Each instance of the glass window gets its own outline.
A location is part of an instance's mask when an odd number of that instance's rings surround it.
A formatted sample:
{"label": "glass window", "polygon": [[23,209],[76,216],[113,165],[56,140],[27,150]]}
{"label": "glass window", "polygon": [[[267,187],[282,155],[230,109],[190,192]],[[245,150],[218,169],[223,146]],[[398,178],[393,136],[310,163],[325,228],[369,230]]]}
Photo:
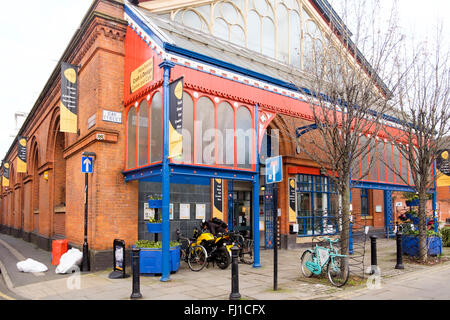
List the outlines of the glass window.
{"label": "glass window", "polygon": [[369,168],[369,160],[367,145],[368,145],[368,141],[367,137],[361,135],[360,140],[361,156],[361,179],[366,180],[368,180]]}
{"label": "glass window", "polygon": [[227,102],[223,102],[218,106],[217,115],[218,120],[217,125],[217,134],[218,160],[218,164],[223,165],[230,166],[234,166],[234,111],[231,105]]}
{"label": "glass window", "polygon": [[230,27],[230,41],[240,46],[246,47],[245,37],[245,34],[243,30],[240,26],[234,25]]}
{"label": "glass window", "polygon": [[217,18],[214,22],[214,35],[218,37],[228,41],[229,39],[229,32],[227,23],[222,19],[221,18]]}
{"label": "glass window", "polygon": [[367,189],[360,189],[361,193],[361,197],[360,195],[361,201],[361,216],[369,216],[369,212],[368,191]]}
{"label": "glass window", "polygon": [[395,182],[396,184],[400,183],[400,184],[404,182],[402,181],[400,173],[401,173],[400,158],[400,152],[396,146],[394,144],[394,160],[395,170],[394,168],[395,174]]}
{"label": "glass window", "polygon": [[153,97],[151,103],[151,123],[150,127],[151,131],[151,148],[150,152],[151,162],[162,161],[162,104],[162,96],[160,92],[157,92]]}
{"label": "glass window", "polygon": [[202,30],[204,24],[199,15],[193,11],[189,10],[187,11],[185,11],[183,15],[183,24],[187,26],[195,29]]}
{"label": "glass window", "polygon": [[278,48],[277,57],[280,60],[285,63],[289,63],[289,14],[284,5],[279,5],[277,9],[277,18],[278,22],[277,27]]}
{"label": "glass window", "polygon": [[372,139],[371,138],[370,145],[370,180],[372,181],[376,181],[378,180],[377,173],[377,148],[376,141]]}
{"label": "glass window", "polygon": [[212,101],[206,97],[202,97],[197,101],[196,108],[196,113],[195,130],[196,152],[195,157],[196,163],[207,164],[215,164],[215,122],[214,105]]}
{"label": "glass window", "polygon": [[[403,180],[401,180],[401,183],[406,184],[407,184],[408,180],[408,163],[406,158],[402,153],[401,155],[401,160],[402,174]],[[410,182],[411,184],[411,181]]]}
{"label": "glass window", "polygon": [[378,155],[379,176],[379,181],[384,182],[386,181],[386,177],[385,158],[385,150],[384,152],[385,145],[383,141],[378,141],[377,147]]}
{"label": "glass window", "polygon": [[236,116],[236,132],[237,146],[236,150],[237,156],[237,166],[240,168],[252,168],[252,159],[253,151],[252,153],[253,129],[253,122],[251,114],[247,107],[241,106],[238,110]]}
{"label": "glass window", "polygon": [[185,92],[183,94],[183,127],[182,131],[183,139],[183,161],[189,163],[193,163],[193,136],[194,138],[193,131],[193,101],[190,95]]}
{"label": "glass window", "polygon": [[256,12],[254,11],[250,11],[248,15],[248,27],[247,31],[248,43],[248,48],[257,52],[261,52],[261,22],[260,18]]}
{"label": "glass window", "polygon": [[386,146],[386,160],[387,178],[387,182],[393,182],[393,156],[392,145],[391,143],[387,143]]}
{"label": "glass window", "polygon": [[290,24],[290,63],[296,67],[300,67],[300,62],[301,48],[300,44],[301,40],[301,36],[300,31],[301,33],[300,19],[299,14],[295,11],[291,11]]}
{"label": "glass window", "polygon": [[148,125],[149,121],[148,116],[149,111],[148,110],[148,104],[147,100],[143,100],[139,106],[138,121],[139,125],[138,130],[138,141],[139,145],[138,154],[138,166],[142,166],[148,163]]}
{"label": "glass window", "polygon": [[135,107],[130,107],[130,109],[128,113],[127,124],[127,169],[134,168],[136,167],[136,129],[137,118],[136,111]]}
{"label": "glass window", "polygon": [[275,57],[275,29],[274,24],[272,20],[268,18],[264,18],[263,21],[263,29],[262,33],[263,37],[262,42],[262,54],[266,55],[270,57]]}

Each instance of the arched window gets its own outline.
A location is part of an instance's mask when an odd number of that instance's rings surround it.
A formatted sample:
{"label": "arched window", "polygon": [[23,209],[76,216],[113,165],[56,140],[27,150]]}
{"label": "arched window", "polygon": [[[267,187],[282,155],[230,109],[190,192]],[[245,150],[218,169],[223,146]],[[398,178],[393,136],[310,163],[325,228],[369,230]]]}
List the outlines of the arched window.
{"label": "arched window", "polygon": [[236,119],[236,134],[237,144],[236,148],[237,158],[237,167],[242,168],[250,169],[252,167],[253,147],[252,149],[253,133],[253,122],[251,114],[247,107],[242,106],[237,110]]}
{"label": "arched window", "polygon": [[219,104],[217,111],[217,133],[218,163],[219,165],[232,166],[234,165],[234,112],[233,108],[228,102],[223,102]]}
{"label": "arched window", "polygon": [[184,92],[183,97],[183,127],[182,131],[183,139],[183,161],[187,163],[192,163],[193,161],[193,129],[194,124],[193,121],[193,101],[190,95]]}
{"label": "arched window", "polygon": [[133,168],[136,167],[136,131],[137,118],[136,111],[135,107],[131,106],[130,109],[128,113],[127,122],[127,169]]}
{"label": "arched window", "polygon": [[151,162],[162,161],[162,102],[162,94],[158,91],[153,95],[151,103],[151,122],[150,120],[151,138],[150,152]]}
{"label": "arched window", "polygon": [[215,133],[214,126],[215,122],[214,115],[214,104],[209,98],[205,97],[201,97],[197,102],[196,107],[196,119],[195,123],[196,147],[195,157],[196,163],[210,164],[214,164],[215,160],[215,141],[214,137]]}
{"label": "arched window", "polygon": [[149,125],[148,113],[149,113],[147,100],[143,100],[139,106],[138,119],[139,126],[138,127],[138,142],[139,146],[138,151],[138,166],[142,166],[148,163],[148,123]]}

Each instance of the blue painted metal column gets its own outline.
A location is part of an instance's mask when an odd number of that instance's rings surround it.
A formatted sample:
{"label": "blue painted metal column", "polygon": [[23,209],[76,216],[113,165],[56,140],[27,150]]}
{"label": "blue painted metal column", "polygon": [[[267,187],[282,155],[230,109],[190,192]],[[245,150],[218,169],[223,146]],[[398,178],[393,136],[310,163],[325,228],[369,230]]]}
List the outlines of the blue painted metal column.
{"label": "blue painted metal column", "polygon": [[391,234],[391,226],[393,221],[393,217],[392,196],[392,191],[390,190],[384,190],[384,201],[385,221],[385,225],[386,235],[388,239],[392,236],[395,234]]}
{"label": "blue painted metal column", "polygon": [[256,105],[254,114],[255,122],[255,170],[256,171],[253,182],[252,181],[253,187],[253,229],[254,251],[254,262],[253,267],[257,268],[261,267],[260,260],[260,245],[259,222],[259,167],[259,126],[258,105]]}
{"label": "blue painted metal column", "polygon": [[169,93],[170,71],[176,64],[166,60],[159,65],[160,68],[164,68],[163,91],[163,147],[162,170],[162,275],[160,281],[170,281],[170,226],[169,215],[170,193],[170,172],[168,155],[169,157]]}

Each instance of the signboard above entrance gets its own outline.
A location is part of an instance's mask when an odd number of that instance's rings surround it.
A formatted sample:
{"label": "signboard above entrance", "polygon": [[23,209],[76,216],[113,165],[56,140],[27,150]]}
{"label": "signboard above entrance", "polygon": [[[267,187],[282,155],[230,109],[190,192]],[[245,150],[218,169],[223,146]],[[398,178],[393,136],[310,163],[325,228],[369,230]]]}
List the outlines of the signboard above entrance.
{"label": "signboard above entrance", "polygon": [[140,66],[138,68],[131,72],[130,79],[130,90],[132,94],[153,80],[153,57],[150,58],[150,59],[145,62]]}

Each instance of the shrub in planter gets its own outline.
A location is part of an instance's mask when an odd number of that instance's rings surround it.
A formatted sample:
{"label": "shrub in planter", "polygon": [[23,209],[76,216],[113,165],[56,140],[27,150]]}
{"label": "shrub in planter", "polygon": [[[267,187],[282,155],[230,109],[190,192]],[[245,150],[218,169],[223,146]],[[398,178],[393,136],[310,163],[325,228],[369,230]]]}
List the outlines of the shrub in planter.
{"label": "shrub in planter", "polygon": [[[162,242],[158,241],[138,240],[133,247],[140,248],[140,261],[139,265],[140,269],[140,273],[145,274],[162,274]],[[180,264],[180,245],[178,242],[174,242],[170,241],[170,253],[169,257],[170,265],[170,271],[174,272],[178,271]]]}
{"label": "shrub in planter", "polygon": [[450,247],[450,227],[444,227],[441,231],[442,236],[442,240],[443,246],[448,247]]}

